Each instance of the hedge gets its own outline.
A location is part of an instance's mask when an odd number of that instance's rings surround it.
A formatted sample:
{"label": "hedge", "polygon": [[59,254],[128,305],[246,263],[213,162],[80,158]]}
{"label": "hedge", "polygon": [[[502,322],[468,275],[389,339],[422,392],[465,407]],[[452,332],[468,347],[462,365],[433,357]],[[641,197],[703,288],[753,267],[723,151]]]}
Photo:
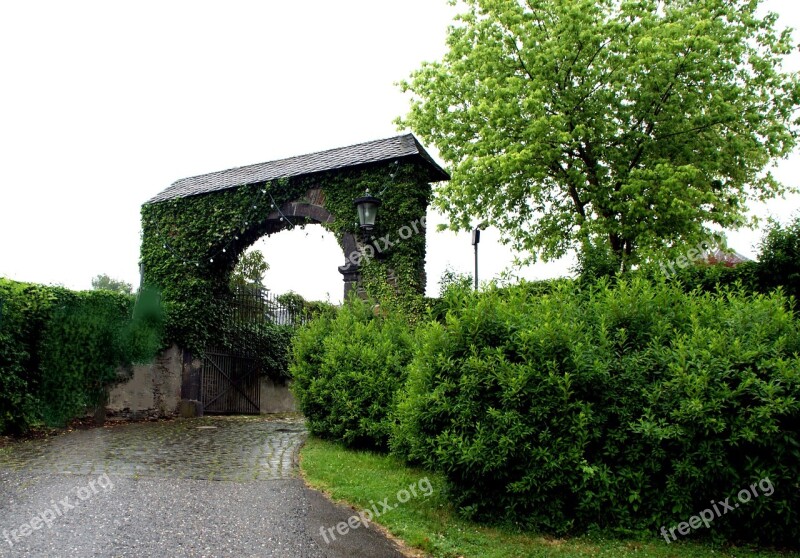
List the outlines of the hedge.
{"label": "hedge", "polygon": [[293,388],[311,432],[324,438],[338,440],[352,447],[366,447],[386,449],[391,431],[392,414],[398,393],[405,381],[407,366],[411,358],[412,338],[406,318],[400,313],[376,309],[371,303],[352,298],[337,312],[326,312],[298,331],[294,343],[290,369],[293,379]]}
{"label": "hedge", "polygon": [[118,368],[149,360],[160,346],[163,317],[157,294],[145,290],[137,297],[105,291],[74,292],[63,288],[21,283],[0,278],[0,433],[22,434],[34,425],[63,426],[67,421],[103,401],[106,387],[118,380]]}
{"label": "hedge", "polygon": [[[398,410],[391,445],[396,454],[447,474],[453,500],[467,516],[515,523],[555,535],[596,530],[657,532],[661,526],[673,526],[762,479],[768,478],[776,489],[771,496],[756,499],[713,523],[707,533],[720,538],[796,545],[800,535],[800,327],[781,294],[753,295],[733,290],[718,294],[684,291],[680,285],[636,280],[583,287],[563,282],[546,291],[528,288],[494,289],[478,294],[456,289],[445,294],[446,323],[431,322],[418,330],[416,348]],[[342,362],[342,375],[347,374],[348,363]]]}

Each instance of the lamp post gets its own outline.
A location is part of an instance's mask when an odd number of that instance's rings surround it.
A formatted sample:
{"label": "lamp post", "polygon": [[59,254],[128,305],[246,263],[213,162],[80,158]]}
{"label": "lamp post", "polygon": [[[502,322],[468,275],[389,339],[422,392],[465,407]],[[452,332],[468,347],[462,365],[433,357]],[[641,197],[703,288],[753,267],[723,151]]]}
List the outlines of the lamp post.
{"label": "lamp post", "polygon": [[477,292],[478,288],[478,245],[480,241],[480,235],[481,231],[479,228],[475,228],[472,232],[472,244],[474,247],[474,288]]}
{"label": "lamp post", "polygon": [[367,191],[365,195],[354,200],[354,205],[356,206],[358,214],[360,228],[366,233],[372,231],[374,227],[378,208],[381,204],[381,200],[373,196]]}

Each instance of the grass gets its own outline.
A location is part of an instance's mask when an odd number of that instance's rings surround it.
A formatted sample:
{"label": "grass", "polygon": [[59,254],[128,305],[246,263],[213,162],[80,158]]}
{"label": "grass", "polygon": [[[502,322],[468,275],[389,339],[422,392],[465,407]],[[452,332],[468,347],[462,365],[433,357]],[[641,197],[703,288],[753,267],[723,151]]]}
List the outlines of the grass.
{"label": "grass", "polygon": [[[788,553],[732,547],[722,547],[690,542],[667,543],[656,536],[646,539],[630,540],[596,537],[558,539],[515,531],[511,528],[485,526],[460,518],[447,500],[442,476],[407,466],[393,457],[371,452],[347,450],[338,444],[310,437],[302,450],[301,468],[307,484],[328,494],[335,500],[344,502],[359,510],[370,509],[383,510],[381,503],[387,498],[391,507],[376,519],[396,537],[434,557],[495,558],[561,557],[566,558],[588,557],[719,558],[775,558],[800,557],[799,553]],[[398,503],[398,492],[413,486],[417,495],[404,503]]]}

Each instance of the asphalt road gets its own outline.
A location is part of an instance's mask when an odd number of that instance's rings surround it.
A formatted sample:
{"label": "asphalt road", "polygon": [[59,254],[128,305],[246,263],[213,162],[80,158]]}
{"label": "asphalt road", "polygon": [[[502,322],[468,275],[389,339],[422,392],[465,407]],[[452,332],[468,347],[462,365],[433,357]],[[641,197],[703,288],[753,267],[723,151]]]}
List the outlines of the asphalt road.
{"label": "asphalt road", "polygon": [[64,434],[53,439],[30,441],[0,450],[0,556],[51,557],[352,557],[389,558],[402,556],[393,544],[373,528],[356,527],[342,536],[335,528],[354,514],[349,508],[333,505],[317,492],[307,488],[297,476],[296,457],[306,431],[299,420],[267,421],[260,419],[206,419],[130,425]]}

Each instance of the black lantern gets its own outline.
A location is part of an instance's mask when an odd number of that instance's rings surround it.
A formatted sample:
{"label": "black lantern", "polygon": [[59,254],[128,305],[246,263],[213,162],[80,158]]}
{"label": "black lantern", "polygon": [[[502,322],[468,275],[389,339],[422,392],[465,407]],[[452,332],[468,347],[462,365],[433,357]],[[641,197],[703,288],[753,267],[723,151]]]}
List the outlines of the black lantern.
{"label": "black lantern", "polygon": [[365,231],[371,231],[374,227],[378,208],[381,204],[381,200],[371,195],[367,191],[364,196],[354,200],[354,205],[357,207],[359,222],[361,229]]}

